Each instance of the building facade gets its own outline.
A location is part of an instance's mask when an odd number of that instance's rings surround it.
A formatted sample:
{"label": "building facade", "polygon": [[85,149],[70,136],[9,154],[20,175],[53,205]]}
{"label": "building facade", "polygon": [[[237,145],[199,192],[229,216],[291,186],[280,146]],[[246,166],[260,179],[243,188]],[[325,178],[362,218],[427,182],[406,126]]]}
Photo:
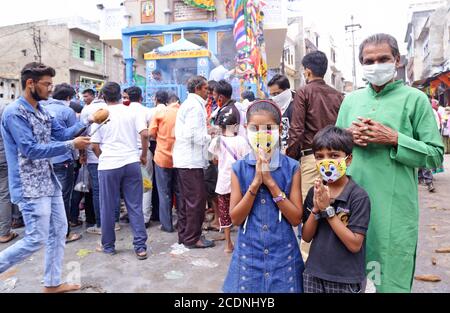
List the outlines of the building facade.
{"label": "building facade", "polygon": [[[179,84],[183,82],[182,77],[195,73],[207,76],[212,69],[227,60],[236,60],[236,52],[233,32],[234,22],[231,12],[226,8],[225,1],[221,0],[214,1],[214,7],[211,11],[186,4],[181,0],[126,0],[120,8],[107,8],[102,5],[97,6],[103,11],[101,31],[101,39],[106,42],[122,49],[126,68],[125,85],[149,85],[152,70],[155,66],[162,70],[163,80]],[[264,26],[265,48],[268,66],[279,68],[287,29],[286,17],[284,7],[287,0],[268,0],[264,15]],[[192,43],[209,51],[211,56],[196,60],[186,58],[175,61],[166,61],[150,62],[146,57],[154,50],[176,43],[182,37]]]}
{"label": "building facade", "polygon": [[41,62],[55,68],[56,72],[55,83],[68,83],[79,88],[100,86],[107,80],[122,82],[124,75],[124,66],[121,51],[102,42],[98,35],[98,24],[79,18],[59,20],[49,20],[10,26],[0,27],[0,52],[2,59],[0,66],[0,78],[19,80],[21,70],[25,64],[35,61]]}

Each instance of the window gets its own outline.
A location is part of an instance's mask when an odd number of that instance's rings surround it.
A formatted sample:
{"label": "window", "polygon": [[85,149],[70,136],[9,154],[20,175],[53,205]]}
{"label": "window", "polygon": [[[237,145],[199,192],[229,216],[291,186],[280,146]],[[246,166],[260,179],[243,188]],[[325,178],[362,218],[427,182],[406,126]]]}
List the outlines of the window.
{"label": "window", "polygon": [[95,62],[99,64],[102,64],[103,62],[103,53],[101,49],[94,49],[95,53]]}
{"label": "window", "polygon": [[80,47],[79,52],[79,58],[81,59],[85,59],[86,49],[84,47]]}
{"label": "window", "polygon": [[86,57],[86,49],[84,44],[77,42],[74,41],[72,44],[72,54],[74,58],[85,59]]}
{"label": "window", "polygon": [[90,50],[90,60],[94,62],[96,61],[96,54],[95,50]]}
{"label": "window", "polygon": [[331,59],[333,63],[336,63],[336,54],[334,49],[332,47],[331,52]]}

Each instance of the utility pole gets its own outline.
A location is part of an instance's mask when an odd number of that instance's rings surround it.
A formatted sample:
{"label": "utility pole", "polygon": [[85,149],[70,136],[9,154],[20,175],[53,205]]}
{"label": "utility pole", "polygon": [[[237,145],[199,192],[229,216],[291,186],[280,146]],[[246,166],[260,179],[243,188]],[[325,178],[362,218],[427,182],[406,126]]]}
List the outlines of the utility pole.
{"label": "utility pole", "polygon": [[35,27],[33,27],[33,43],[36,50],[36,55],[39,63],[42,63],[42,52],[41,54],[42,48],[41,32],[40,27],[37,31]]}
{"label": "utility pole", "polygon": [[354,17],[352,14],[351,19],[351,23],[350,25],[346,25],[345,28],[346,32],[351,32],[352,34],[352,39],[353,59],[353,68],[352,72],[353,76],[353,89],[356,90],[357,88],[356,69],[356,61],[355,42],[355,37],[354,33],[363,27],[359,24],[355,24],[354,21]]}

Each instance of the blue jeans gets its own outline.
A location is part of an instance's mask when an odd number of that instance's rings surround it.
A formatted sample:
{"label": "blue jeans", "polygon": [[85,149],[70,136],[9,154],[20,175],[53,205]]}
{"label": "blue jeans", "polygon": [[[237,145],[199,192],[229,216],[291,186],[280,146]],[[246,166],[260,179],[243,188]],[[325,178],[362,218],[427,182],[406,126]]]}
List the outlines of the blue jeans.
{"label": "blue jeans", "polygon": [[44,283],[45,287],[54,287],[59,286],[62,282],[62,269],[67,228],[68,226],[61,190],[57,187],[54,195],[50,197],[32,198],[25,198],[18,204],[23,216],[25,224],[25,237],[0,253],[0,273],[4,272],[16,264],[23,261],[46,245]]}
{"label": "blue jeans", "polygon": [[[73,161],[65,161],[67,162],[58,163],[53,165],[54,171],[57,177],[62,189],[62,194],[67,220],[69,222],[71,215],[71,198],[74,185],[74,165]],[[67,233],[68,235],[70,232],[70,226],[68,222],[68,226]]]}
{"label": "blue jeans", "polygon": [[176,178],[176,169],[172,168],[162,168],[155,164],[155,169],[156,181],[158,186],[159,206],[159,216],[162,227],[162,230],[169,232],[174,231],[172,218],[173,196],[175,194],[177,202],[177,208],[181,207],[181,194],[180,194]]}
{"label": "blue jeans", "polygon": [[[87,165],[91,181],[92,190],[93,198],[93,205],[95,214],[96,224],[97,227],[101,227],[100,209],[99,196],[100,191],[99,187],[98,170],[98,164],[93,163]],[[117,218],[117,213],[116,216]]]}
{"label": "blue jeans", "polygon": [[100,191],[100,208],[101,220],[102,244],[104,252],[111,253],[115,251],[115,240],[116,240],[114,227],[117,204],[120,202],[120,191],[122,190],[124,199],[127,209],[133,236],[134,237],[133,244],[136,252],[146,251],[147,232],[145,227],[142,204],[143,181],[139,163],[132,163],[117,169],[107,170],[98,170]]}

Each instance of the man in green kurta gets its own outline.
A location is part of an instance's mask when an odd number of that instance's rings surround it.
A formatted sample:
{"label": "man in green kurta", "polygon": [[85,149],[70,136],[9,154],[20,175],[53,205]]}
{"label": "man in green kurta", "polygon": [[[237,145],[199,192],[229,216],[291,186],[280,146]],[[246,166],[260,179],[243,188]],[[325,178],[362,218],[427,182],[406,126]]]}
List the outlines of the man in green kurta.
{"label": "man in green kurta", "polygon": [[400,55],[397,42],[391,35],[377,34],[366,39],[360,46],[360,61],[363,66],[364,76],[369,83],[366,88],[353,92],[345,98],[340,110],[336,126],[351,129],[356,146],[353,152],[353,161],[349,171],[354,180],[368,192],[372,204],[371,217],[366,244],[366,258],[368,277],[374,282],[378,292],[410,292],[415,268],[416,249],[418,238],[418,222],[419,218],[417,169],[422,167],[427,168],[436,168],[442,164],[444,148],[427,95],[418,90],[407,86],[401,81],[394,81],[396,70],[400,60]]}

